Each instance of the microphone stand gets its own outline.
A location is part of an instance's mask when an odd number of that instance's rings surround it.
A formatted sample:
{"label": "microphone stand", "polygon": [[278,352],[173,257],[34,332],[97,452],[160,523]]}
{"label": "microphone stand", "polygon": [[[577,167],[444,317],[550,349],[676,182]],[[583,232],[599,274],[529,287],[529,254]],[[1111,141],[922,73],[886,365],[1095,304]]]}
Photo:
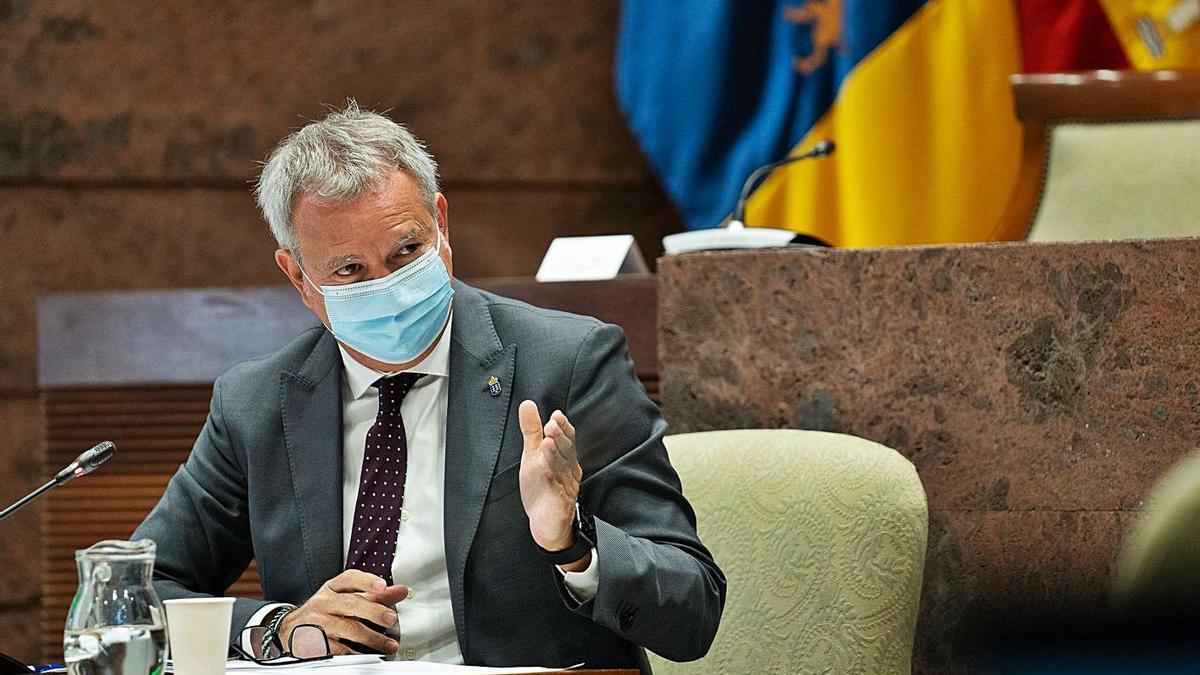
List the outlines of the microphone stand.
{"label": "microphone stand", "polygon": [[0,512],[0,521],[2,521],[42,495],[60,484],[56,482],[56,479],[52,479],[35,490],[31,492]]}
{"label": "microphone stand", "polygon": [[747,249],[781,247],[794,243],[826,245],[815,238],[797,234],[789,230],[760,227],[747,228],[744,222],[745,203],[750,193],[757,184],[775,170],[785,165],[800,161],[825,157],[834,151],[835,145],[831,140],[821,140],[807,152],[789,156],[756,169],[744,182],[730,220],[725,226],[713,229],[697,230],[668,235],[663,238],[664,252],[669,255],[695,251],[732,249]]}
{"label": "microphone stand", "polygon": [[[92,472],[115,454],[115,445],[107,440],[81,454],[70,464],[44,484],[4,509],[0,511],[0,521],[4,520],[44,494],[54,488],[65,484],[76,478]],[[15,658],[0,651],[0,675],[29,675],[34,669]]]}

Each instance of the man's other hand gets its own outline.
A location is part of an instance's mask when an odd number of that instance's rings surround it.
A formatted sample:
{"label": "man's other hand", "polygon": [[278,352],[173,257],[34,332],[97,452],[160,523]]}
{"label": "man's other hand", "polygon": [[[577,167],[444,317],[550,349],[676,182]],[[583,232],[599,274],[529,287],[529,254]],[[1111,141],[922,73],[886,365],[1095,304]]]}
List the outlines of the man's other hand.
{"label": "man's other hand", "polygon": [[293,627],[305,624],[313,624],[323,627],[328,638],[331,652],[336,655],[357,653],[340,642],[344,639],[370,648],[384,654],[393,654],[399,650],[395,640],[368,627],[362,621],[368,621],[384,628],[395,627],[399,618],[392,607],[407,596],[408,588],[399,585],[388,587],[382,578],[363,571],[351,569],[326,582],[310,599],[287,615],[281,623],[280,634],[284,641],[289,640]]}
{"label": "man's other hand", "polygon": [[[574,542],[575,509],[582,473],[575,447],[575,429],[562,412],[555,410],[543,427],[537,405],[527,399],[520,404],[519,419],[524,442],[519,478],[522,503],[529,519],[531,534],[536,544],[547,551],[560,551],[570,547]],[[563,567],[564,571],[578,571],[587,567],[590,557]]]}

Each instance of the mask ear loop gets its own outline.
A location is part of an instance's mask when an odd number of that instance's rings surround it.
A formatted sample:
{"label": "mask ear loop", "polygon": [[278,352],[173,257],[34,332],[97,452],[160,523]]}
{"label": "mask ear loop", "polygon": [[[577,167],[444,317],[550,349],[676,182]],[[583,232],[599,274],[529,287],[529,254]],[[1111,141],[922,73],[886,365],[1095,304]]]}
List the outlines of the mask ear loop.
{"label": "mask ear loop", "polygon": [[437,233],[437,242],[435,248],[439,256],[442,245],[443,239],[444,239],[440,225],[441,224],[435,224],[435,229]]}
{"label": "mask ear loop", "polygon": [[317,293],[323,297],[325,297],[325,294],[318,285],[313,282],[308,276],[304,270],[303,265],[300,264],[299,260],[297,260],[297,264],[300,269],[303,278]]}

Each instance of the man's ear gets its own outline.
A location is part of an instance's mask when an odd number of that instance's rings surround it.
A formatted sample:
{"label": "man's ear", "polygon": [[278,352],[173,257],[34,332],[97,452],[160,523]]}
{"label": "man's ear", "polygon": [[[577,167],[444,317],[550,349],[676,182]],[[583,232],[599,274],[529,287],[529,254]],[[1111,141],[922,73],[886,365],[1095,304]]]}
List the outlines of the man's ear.
{"label": "man's ear", "polygon": [[453,252],[450,244],[450,240],[448,224],[448,203],[445,197],[442,193],[438,193],[436,199],[438,226],[442,236],[442,243],[443,249],[440,254],[447,269],[448,275],[452,278],[454,277],[453,260]]}
{"label": "man's ear", "polygon": [[291,283],[302,296],[305,294],[304,283],[304,279],[299,265],[292,253],[286,249],[280,248],[275,251],[275,260],[278,266]]}
{"label": "man's ear", "polygon": [[291,251],[281,248],[276,250],[275,255],[276,263],[300,296],[302,301],[313,312],[328,329],[329,323],[320,292],[313,287],[305,278],[299,262]]}
{"label": "man's ear", "polygon": [[441,231],[442,236],[448,243],[449,239],[448,218],[448,203],[444,195],[439,192],[436,197],[436,206],[437,210],[436,214],[438,227]]}

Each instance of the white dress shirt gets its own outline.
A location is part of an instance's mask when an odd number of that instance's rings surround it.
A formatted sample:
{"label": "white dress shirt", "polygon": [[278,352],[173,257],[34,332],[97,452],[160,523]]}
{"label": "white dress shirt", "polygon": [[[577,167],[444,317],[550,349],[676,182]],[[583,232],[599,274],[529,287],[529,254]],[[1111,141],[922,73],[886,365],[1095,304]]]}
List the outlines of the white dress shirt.
{"label": "white dress shirt", "polygon": [[[444,494],[450,339],[452,315],[433,352],[407,372],[423,374],[400,404],[405,428],[408,452],[404,499],[392,570],[393,583],[410,588],[407,598],[395,605],[399,623],[387,633],[401,645],[394,659],[463,664],[454,622],[444,548]],[[342,501],[343,513],[343,562],[351,539],[367,433],[378,415],[378,391],[374,384],[384,374],[359,363],[339,344],[345,374],[342,391],[343,433]],[[595,596],[600,575],[594,550],[589,568],[579,573],[562,572],[569,592],[581,603]],[[279,604],[267,606],[255,614],[247,625],[258,625]]]}

